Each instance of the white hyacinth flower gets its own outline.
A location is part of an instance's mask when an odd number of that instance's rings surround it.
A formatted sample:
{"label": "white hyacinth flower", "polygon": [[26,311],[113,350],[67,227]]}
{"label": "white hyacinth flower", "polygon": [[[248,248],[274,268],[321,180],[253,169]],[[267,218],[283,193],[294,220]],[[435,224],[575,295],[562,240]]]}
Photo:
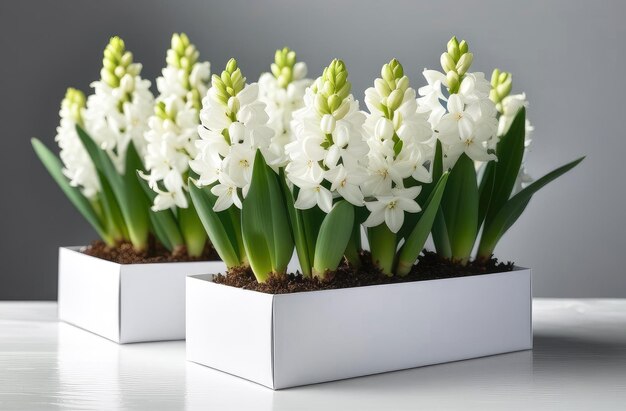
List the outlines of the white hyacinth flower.
{"label": "white hyacinth flower", "polygon": [[[363,206],[362,185],[368,149],[362,133],[364,115],[360,112],[358,103],[350,93],[351,84],[346,80],[348,75],[344,63],[339,60],[333,60],[320,77],[306,90],[304,98],[304,107],[294,112],[292,126],[295,140],[285,146],[290,161],[286,167],[288,180],[300,188],[295,205],[300,209],[308,209],[316,205],[325,212],[330,212],[333,197],[342,197],[356,206]],[[332,192],[325,188],[324,184],[330,184]]]}
{"label": "white hyacinth flower", "polygon": [[258,99],[258,83],[246,84],[236,61],[231,58],[221,76],[212,75],[212,85],[203,101],[203,107],[200,113],[201,124],[198,128],[200,139],[195,142],[199,152],[190,163],[190,168],[200,175],[196,183],[200,186],[213,186],[210,191],[219,197],[214,207],[214,211],[220,211],[233,205],[241,209],[241,199],[246,196],[251,180],[256,150],[260,149],[268,163],[276,162],[276,155],[270,151],[270,142],[274,131],[267,125],[269,117],[265,111],[265,104]]}
{"label": "white hyacinth flower", "polygon": [[415,90],[409,87],[409,79],[404,74],[402,65],[394,58],[389,64],[385,64],[381,71],[381,78],[376,79],[373,87],[366,90],[365,101],[370,112],[366,116],[364,128],[369,148],[367,168],[368,177],[363,186],[366,195],[375,198],[365,204],[372,213],[364,224],[368,228],[385,222],[393,233],[398,233],[404,220],[404,212],[419,212],[419,207],[410,206],[408,202],[416,199],[403,197],[414,192],[416,197],[419,189],[404,190],[405,180],[412,179],[418,183],[429,183],[432,179],[431,173],[424,165],[433,159],[435,140],[426,116],[418,111]]}
{"label": "white hyacinth flower", "polygon": [[120,173],[124,172],[126,153],[129,143],[133,142],[140,156],[145,154],[147,142],[143,136],[148,127],[148,119],[153,112],[154,98],[150,90],[150,81],[140,78],[141,64],[133,62],[133,54],[126,50],[123,40],[118,37],[113,37],[105,49],[101,79],[91,84],[95,91],[87,100],[87,107],[84,114],[84,119],[87,130],[98,145],[108,153]]}
{"label": "white hyacinth flower", "polygon": [[198,137],[199,114],[202,96],[206,95],[210,81],[210,63],[198,61],[199,53],[185,34],[174,34],[167,55],[167,66],[162,71],[162,76],[156,80],[160,95],[148,123],[149,129],[145,134],[147,145],[145,157],[145,163],[148,173],[145,177],[151,188],[157,193],[152,209],[157,211],[175,207],[188,208],[187,183],[189,168],[189,161],[197,155],[196,141]]}
{"label": "white hyacinth flower", "polygon": [[270,143],[270,149],[275,157],[275,162],[269,165],[275,168],[284,167],[287,163],[289,158],[285,151],[285,146],[294,140],[293,130],[290,123],[293,117],[293,112],[303,107],[305,90],[311,85],[313,80],[306,78],[307,70],[306,64],[302,62],[296,62],[296,53],[287,48],[275,52],[275,61],[271,66],[271,73],[263,73],[259,79],[259,99],[266,104],[266,108],[269,118],[269,125],[274,131],[274,136]]}
{"label": "white hyacinth flower", "polygon": [[[428,121],[442,144],[444,165],[446,169],[452,168],[463,152],[474,161],[483,162],[497,160],[494,151],[498,124],[496,107],[489,97],[491,85],[480,72],[468,73],[473,57],[468,51],[466,41],[458,42],[454,37],[448,44],[448,52],[444,52],[441,59],[445,74],[438,71],[425,69],[423,73],[428,85],[420,88],[418,92],[421,97],[418,99],[419,111],[428,115]],[[447,95],[443,93],[445,88]]]}
{"label": "white hyacinth flower", "polygon": [[84,196],[90,199],[94,199],[100,190],[100,183],[94,166],[88,154],[78,136],[76,129],[77,124],[84,128],[83,115],[85,107],[85,96],[81,91],[73,88],[68,88],[65,97],[62,102],[60,112],[60,124],[57,128],[57,133],[55,140],[58,144],[60,148],[60,157],[64,165],[63,172],[70,181],[70,184],[75,187],[80,187]]}
{"label": "white hyacinth flower", "polygon": [[408,188],[393,188],[386,195],[376,196],[376,201],[368,202],[365,204],[370,214],[363,224],[367,227],[376,227],[384,222],[393,233],[397,233],[401,228],[404,222],[404,212],[418,213],[421,209],[415,199],[421,191],[421,187],[417,186]]}

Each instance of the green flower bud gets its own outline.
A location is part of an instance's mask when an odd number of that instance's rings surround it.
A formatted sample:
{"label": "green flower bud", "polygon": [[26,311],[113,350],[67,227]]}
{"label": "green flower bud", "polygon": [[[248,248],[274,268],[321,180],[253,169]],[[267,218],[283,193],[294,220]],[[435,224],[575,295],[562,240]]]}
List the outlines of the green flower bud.
{"label": "green flower bud", "polygon": [[216,97],[227,107],[237,109],[230,112],[234,114],[239,110],[239,105],[230,102],[231,97],[235,97],[245,86],[245,77],[243,77],[235,59],[231,58],[228,62],[224,71],[219,76],[213,73],[211,80],[211,85],[215,92]]}
{"label": "green flower bud", "polygon": [[[104,51],[103,66],[100,72],[102,82],[113,88],[119,88],[122,78],[128,74],[131,76],[139,75],[141,70],[141,64],[133,63],[133,56],[131,52],[126,51],[124,41],[120,38],[116,36],[111,38]],[[130,100],[130,94],[125,98]],[[126,81],[126,85],[133,84]],[[133,90],[125,90],[129,93]]]}
{"label": "green flower bud", "polygon": [[497,86],[498,82],[498,78],[500,74],[500,70],[496,68],[496,69],[493,70],[491,78],[491,86],[495,88]]}
{"label": "green flower bud", "polygon": [[318,112],[322,114],[330,114],[330,110],[329,108],[327,99],[321,94],[317,92],[315,99],[315,106]]}
{"label": "green flower bud", "polygon": [[388,83],[393,83],[395,79],[391,67],[387,64],[385,64],[381,70],[381,77]]}
{"label": "green flower bud", "polygon": [[468,43],[464,40],[462,40],[459,45],[459,50],[461,54],[461,55],[467,53],[468,51]]}
{"label": "green flower bud", "polygon": [[77,89],[73,88],[68,88],[66,92],[65,96],[61,104],[62,109],[66,109],[70,114],[72,120],[76,123],[82,126],[83,124],[82,112],[86,105],[86,100],[85,96],[83,92]]}
{"label": "green flower bud", "polygon": [[512,75],[507,72],[502,72],[496,68],[492,74],[491,80],[491,84],[492,88],[490,92],[490,98],[495,104],[498,111],[502,112],[502,100],[510,94],[512,87]]}
{"label": "green flower bud", "polygon": [[448,91],[453,94],[458,92],[462,79],[469,69],[473,61],[473,54],[469,52],[469,47],[467,42],[463,40],[459,43],[456,37],[454,35],[451,40],[447,43],[447,51],[442,54],[441,59],[441,65],[448,79]]}
{"label": "green flower bud", "polygon": [[338,109],[341,104],[343,100],[340,96],[336,94],[333,94],[328,97],[327,101],[329,109],[331,113]]}
{"label": "green flower bud", "polygon": [[342,100],[348,96],[351,85],[347,79],[348,75],[344,62],[340,60],[334,59],[328,67],[325,68],[322,77],[322,88],[318,91],[327,97],[332,94],[336,94],[340,96]]}
{"label": "green flower bud", "polygon": [[396,86],[396,87],[404,92],[409,88],[409,80],[407,76],[404,76],[398,80]]}
{"label": "green flower bud", "polygon": [[387,99],[387,103],[386,105],[390,110],[395,111],[401,104],[404,97],[404,93],[402,90],[396,89],[392,91]]}
{"label": "green flower bud", "polygon": [[227,63],[225,70],[230,74],[234,73],[237,69],[238,71],[237,61],[233,58],[231,58]]}
{"label": "green flower bud", "polygon": [[456,65],[454,60],[450,53],[444,52],[441,56],[440,60],[442,68],[443,69],[445,73],[456,70]]}
{"label": "green flower bud", "polygon": [[458,41],[455,35],[449,41],[447,44],[447,52],[454,61],[457,61],[460,57],[461,53]]}
{"label": "green flower bud", "polygon": [[461,80],[459,74],[454,71],[449,71],[446,76],[447,78],[448,87],[450,94],[454,94],[458,92],[460,85]]}
{"label": "green flower bud", "polygon": [[466,53],[461,56],[456,65],[456,70],[460,76],[462,76],[467,72],[471,65],[473,61],[473,54],[471,53]]}
{"label": "green flower bud", "polygon": [[293,70],[296,63],[296,53],[285,46],[283,49],[276,50],[275,55],[275,60],[271,67],[271,72],[277,80],[280,87],[285,88],[293,81]]}

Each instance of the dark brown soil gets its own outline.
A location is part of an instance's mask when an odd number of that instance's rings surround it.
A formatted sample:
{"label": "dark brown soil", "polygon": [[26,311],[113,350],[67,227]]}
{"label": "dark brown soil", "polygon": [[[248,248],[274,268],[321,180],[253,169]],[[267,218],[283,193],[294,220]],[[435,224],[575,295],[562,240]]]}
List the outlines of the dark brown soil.
{"label": "dark brown soil", "polygon": [[345,262],[341,264],[337,271],[328,273],[325,280],[314,278],[303,277],[300,273],[277,276],[271,276],[265,284],[257,282],[250,268],[238,268],[232,269],[225,275],[219,274],[213,280],[217,283],[272,294],[281,294],[308,291],[335,289],[374,285],[460,277],[511,271],[515,265],[511,262],[501,263],[494,258],[484,262],[472,262],[466,266],[443,259],[433,252],[425,251],[419,258],[419,262],[406,277],[386,276],[372,263],[369,253],[364,251],[362,255],[362,265],[358,269]]}
{"label": "dark brown soil", "polygon": [[159,263],[164,262],[181,262],[204,261],[212,261],[219,260],[219,257],[213,248],[208,243],[201,257],[192,257],[187,254],[187,250],[184,246],[173,253],[169,252],[163,245],[151,239],[148,248],[142,252],[137,252],[130,243],[122,243],[116,247],[110,247],[100,240],[93,241],[90,245],[81,250],[85,254],[121,264]]}

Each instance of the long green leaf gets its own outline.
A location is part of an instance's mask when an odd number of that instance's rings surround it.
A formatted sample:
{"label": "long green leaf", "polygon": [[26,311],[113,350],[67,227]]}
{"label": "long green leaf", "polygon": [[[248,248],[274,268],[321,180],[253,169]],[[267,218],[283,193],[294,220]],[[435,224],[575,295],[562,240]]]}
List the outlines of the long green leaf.
{"label": "long green leaf", "polygon": [[494,166],[493,187],[489,202],[487,209],[486,220],[487,225],[510,198],[513,189],[521,166],[524,152],[525,130],[525,109],[523,106],[516,115],[508,131],[501,137],[496,147],[496,154],[498,159]]}
{"label": "long green leaf", "polygon": [[70,201],[89,223],[103,240],[110,245],[114,245],[114,240],[107,231],[101,220],[101,216],[98,215],[88,199],[84,197],[79,188],[73,187],[63,173],[63,166],[61,162],[40,140],[34,138],[30,140],[33,148],[40,160],[51,176],[59,186]]}
{"label": "long green leaf", "polygon": [[496,161],[490,161],[485,166],[483,174],[479,186],[479,201],[478,224],[477,228],[479,230],[486,217],[494,187],[495,173],[495,169]]}
{"label": "long green leaf", "polygon": [[266,281],[270,273],[284,273],[293,253],[293,243],[284,199],[282,195],[276,175],[267,165],[259,149],[255,157],[251,183],[242,207],[242,230],[244,246],[252,269],[259,282]]}
{"label": "long green leaf", "polygon": [[[184,242],[182,234],[178,227],[176,219],[172,210],[168,210],[154,211],[150,208],[149,214],[151,225],[155,235],[160,242],[162,243],[171,251],[178,246],[184,244]],[[156,192],[150,188],[148,183],[142,176],[141,172],[137,170],[136,174],[139,184],[148,200],[151,205],[156,197]]]}
{"label": "long green leaf", "polygon": [[446,259],[452,259],[452,252],[444,215],[440,204],[440,207],[435,218],[432,229],[432,237],[436,252],[440,256]]}
{"label": "long green leaf", "polygon": [[210,192],[208,188],[202,189],[197,187],[194,181],[190,179],[188,184],[190,192],[190,196],[208,236],[219,256],[229,268],[235,267],[240,265],[241,261],[240,257],[236,251],[236,241],[234,237],[229,236],[219,216],[213,209],[215,202],[215,197],[209,196]]}
{"label": "long green leaf", "polygon": [[441,203],[451,247],[452,259],[464,263],[468,262],[477,235],[478,207],[478,190],[474,163],[466,154],[462,154],[451,171],[443,198]]}
{"label": "long green leaf", "polygon": [[531,184],[511,198],[500,210],[493,219],[490,224],[485,226],[480,243],[478,254],[478,258],[488,258],[492,255],[496,245],[505,232],[511,227],[521,214],[534,194],[546,185],[567,172],[580,163],[585,158],[582,157],[556,169]]}
{"label": "long green leaf", "polygon": [[303,223],[301,210],[295,208],[294,203],[294,199],[292,191],[288,186],[284,174],[284,169],[281,168],[280,175],[281,190],[285,200],[285,204],[289,217],[290,226],[295,246],[296,251],[302,272],[303,276],[310,277],[311,275],[312,264],[309,256],[307,240]]}
{"label": "long green leaf", "polygon": [[328,270],[336,270],[340,262],[349,240],[351,236],[353,226],[355,222],[354,209],[352,205],[345,200],[341,200],[335,204],[331,210],[324,219],[320,227],[316,243],[313,271],[314,275],[323,278]]}
{"label": "long green leaf", "polygon": [[207,240],[207,235],[198,216],[195,208],[188,195],[187,194],[188,206],[185,208],[178,208],[178,217],[180,232],[182,233],[187,250],[188,255],[195,257],[200,257],[204,251]]}
{"label": "long green leaf", "polygon": [[117,201],[107,180],[100,171],[96,169],[96,173],[100,184],[100,191],[98,194],[106,222],[107,230],[112,236],[118,240],[122,240],[129,241],[129,235]]}
{"label": "long green leaf", "polygon": [[419,218],[412,232],[408,237],[400,250],[396,269],[395,273],[402,276],[408,274],[422,250],[434,223],[446,185],[449,174],[445,172],[438,181],[434,189],[425,203],[423,211],[419,213]]}
{"label": "long green leaf", "polygon": [[137,155],[132,141],[129,145],[126,161],[125,175],[119,174],[108,154],[97,145],[91,137],[77,124],[76,129],[79,137],[97,170],[100,171],[109,184],[118,202],[131,241],[136,249],[142,249],[147,246],[149,219],[145,200],[135,176],[135,170],[141,162]]}
{"label": "long green leaf", "polygon": [[123,179],[124,188],[122,213],[123,213],[132,243],[137,248],[141,249],[147,246],[149,231],[149,221],[150,205],[149,200],[141,186],[136,174],[138,170],[144,171],[143,163],[137,151],[133,142],[131,141],[127,148],[125,159],[125,165]]}

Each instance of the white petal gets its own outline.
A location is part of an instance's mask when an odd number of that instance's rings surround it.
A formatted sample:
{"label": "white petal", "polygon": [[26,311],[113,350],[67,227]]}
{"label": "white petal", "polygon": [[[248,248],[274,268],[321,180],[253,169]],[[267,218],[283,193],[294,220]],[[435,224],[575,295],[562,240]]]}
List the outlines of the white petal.
{"label": "white petal", "polygon": [[385,211],[385,221],[390,230],[394,233],[397,233],[401,228],[404,221],[404,212],[400,208],[396,207],[394,208],[387,208]]}

